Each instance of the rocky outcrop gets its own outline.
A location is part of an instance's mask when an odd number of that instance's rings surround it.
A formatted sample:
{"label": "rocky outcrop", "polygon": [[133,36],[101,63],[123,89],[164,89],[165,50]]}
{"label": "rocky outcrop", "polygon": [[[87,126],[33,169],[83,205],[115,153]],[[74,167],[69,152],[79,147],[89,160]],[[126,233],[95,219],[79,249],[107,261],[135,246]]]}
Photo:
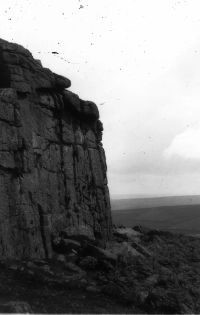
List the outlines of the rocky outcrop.
{"label": "rocky outcrop", "polygon": [[48,69],[42,67],[41,63],[33,58],[30,52],[19,45],[0,40],[0,258],[37,258],[52,257],[52,235],[58,235],[63,232],[72,239],[78,236],[82,238],[97,239],[105,243],[111,236],[111,220],[109,194],[107,185],[105,153],[101,143],[103,127],[99,119],[98,107],[92,102],[81,100],[78,96],[67,89],[71,84],[69,80],[52,72]]}

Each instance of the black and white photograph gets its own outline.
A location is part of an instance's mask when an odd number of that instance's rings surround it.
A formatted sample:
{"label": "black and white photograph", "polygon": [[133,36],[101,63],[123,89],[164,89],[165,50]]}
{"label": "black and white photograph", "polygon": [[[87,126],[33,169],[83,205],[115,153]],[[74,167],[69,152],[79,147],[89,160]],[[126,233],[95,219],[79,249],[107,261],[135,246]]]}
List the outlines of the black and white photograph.
{"label": "black and white photograph", "polygon": [[0,314],[200,314],[200,0],[0,0]]}

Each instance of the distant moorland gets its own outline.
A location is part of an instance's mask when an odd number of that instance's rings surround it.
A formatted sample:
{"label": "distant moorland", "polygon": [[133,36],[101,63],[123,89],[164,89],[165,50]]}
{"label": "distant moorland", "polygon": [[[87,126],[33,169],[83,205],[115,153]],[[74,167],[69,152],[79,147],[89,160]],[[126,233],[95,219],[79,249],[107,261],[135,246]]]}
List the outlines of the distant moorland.
{"label": "distant moorland", "polygon": [[137,225],[142,225],[151,228],[159,229],[195,235],[200,233],[200,196],[169,196],[171,197],[147,198],[123,199],[113,200],[111,201],[113,221],[114,224],[119,225],[121,224],[130,227]]}

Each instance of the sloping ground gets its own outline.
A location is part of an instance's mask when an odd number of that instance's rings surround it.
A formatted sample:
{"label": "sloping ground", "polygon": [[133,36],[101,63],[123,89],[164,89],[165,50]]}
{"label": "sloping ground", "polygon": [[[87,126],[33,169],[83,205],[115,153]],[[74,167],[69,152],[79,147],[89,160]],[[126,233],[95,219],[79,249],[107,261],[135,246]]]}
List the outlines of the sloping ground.
{"label": "sloping ground", "polygon": [[120,210],[112,211],[113,223],[118,225],[121,224],[128,227],[131,227],[135,225],[141,225],[149,227],[180,232],[186,234],[196,234],[200,233],[200,205],[185,205],[181,206],[168,206],[139,209]]}
{"label": "sloping ground", "polygon": [[129,313],[133,314],[144,313],[159,313],[171,314],[200,313],[200,242],[198,238],[139,227],[133,228],[115,228],[113,239],[104,250],[88,240],[81,241],[65,239],[64,235],[54,241],[54,257],[50,260],[41,260],[17,262],[12,261],[1,263],[0,270],[0,312],[14,312],[21,313],[24,309],[36,313]]}
{"label": "sloping ground", "polygon": [[[93,292],[87,291],[85,287],[78,281],[71,282],[71,284],[64,283],[61,279],[54,282],[49,279],[45,274],[45,272],[40,276],[30,272],[30,268],[23,272],[18,270],[16,271],[9,270],[1,267],[0,272],[0,290],[1,294],[0,301],[0,313],[27,313],[27,306],[24,310],[24,304],[28,306],[28,310],[32,313],[63,314],[69,313],[92,314],[96,313],[100,314],[105,313],[138,313],[135,307],[126,306],[122,305],[98,292]],[[16,306],[12,307],[15,302]]]}

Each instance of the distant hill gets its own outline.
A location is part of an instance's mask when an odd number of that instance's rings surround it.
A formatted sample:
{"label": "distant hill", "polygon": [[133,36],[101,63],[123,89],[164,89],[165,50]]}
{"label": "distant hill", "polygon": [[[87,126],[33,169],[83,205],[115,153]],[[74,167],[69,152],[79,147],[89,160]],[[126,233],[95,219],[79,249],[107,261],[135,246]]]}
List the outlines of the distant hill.
{"label": "distant hill", "polygon": [[180,232],[186,234],[200,234],[200,196],[177,196],[173,197],[147,198],[130,199],[120,200],[116,200],[112,201],[112,209],[113,223],[118,225],[122,224],[128,227],[133,227],[135,225],[141,225],[146,226],[151,228],[162,229],[171,231]]}
{"label": "distant hill", "polygon": [[159,207],[163,206],[190,205],[200,205],[200,195],[189,195],[187,196],[174,196],[154,197],[137,198],[117,199],[111,199],[111,204],[112,210],[136,209],[144,208]]}

